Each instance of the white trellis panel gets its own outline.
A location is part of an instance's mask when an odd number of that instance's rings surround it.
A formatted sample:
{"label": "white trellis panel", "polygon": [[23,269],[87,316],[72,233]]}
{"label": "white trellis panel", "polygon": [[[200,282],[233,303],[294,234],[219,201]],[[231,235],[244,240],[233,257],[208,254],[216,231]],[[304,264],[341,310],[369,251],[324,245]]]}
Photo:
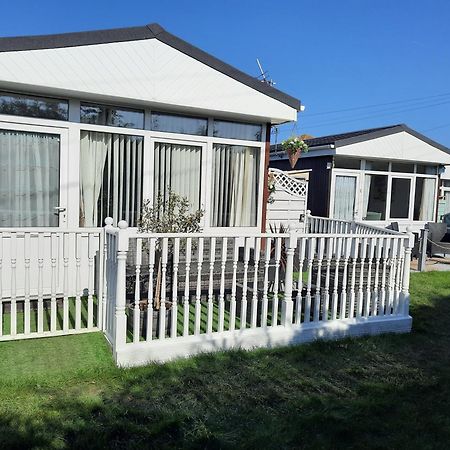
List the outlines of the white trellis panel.
{"label": "white trellis panel", "polygon": [[268,204],[267,217],[267,226],[269,230],[269,225],[275,226],[278,229],[281,224],[291,230],[295,230],[304,231],[304,220],[302,220],[305,216],[307,208],[308,184],[307,180],[299,180],[291,176],[280,170],[271,167],[268,172],[274,177],[275,183],[275,192],[272,193],[273,202]]}

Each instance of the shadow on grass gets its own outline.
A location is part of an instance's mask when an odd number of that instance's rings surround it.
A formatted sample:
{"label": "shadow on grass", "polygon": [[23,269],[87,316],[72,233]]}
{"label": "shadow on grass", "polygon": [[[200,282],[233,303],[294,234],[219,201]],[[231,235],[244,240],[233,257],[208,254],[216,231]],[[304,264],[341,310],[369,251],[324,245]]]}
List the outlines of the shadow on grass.
{"label": "shadow on grass", "polygon": [[[165,364],[133,369],[104,368],[74,375],[56,385],[22,387],[11,407],[2,406],[0,418],[0,448],[7,448],[81,448],[378,448],[447,448],[450,441],[450,332],[448,327],[450,278],[434,291],[418,282],[412,310],[414,317],[413,332],[409,335],[388,335],[331,342],[317,342],[309,345],[271,350],[221,352]],[[35,404],[34,408],[19,409],[28,402]]]}

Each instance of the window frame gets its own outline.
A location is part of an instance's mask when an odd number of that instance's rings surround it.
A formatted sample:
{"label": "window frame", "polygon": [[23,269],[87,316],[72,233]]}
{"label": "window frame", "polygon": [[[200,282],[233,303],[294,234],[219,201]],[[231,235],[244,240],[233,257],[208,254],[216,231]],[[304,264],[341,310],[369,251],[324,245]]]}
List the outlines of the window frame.
{"label": "window frame", "polygon": [[[425,165],[436,166],[439,164],[430,164],[419,162],[409,163],[414,165],[414,171],[410,173],[392,171],[392,161],[389,161],[389,171],[366,170],[366,159],[361,159],[361,169],[348,169],[332,168],[329,207],[329,217],[333,217],[334,211],[335,185],[335,179],[336,175],[359,175],[358,180],[357,199],[355,202],[355,220],[365,221],[362,217],[364,192],[364,175],[386,175],[388,179],[386,201],[385,219],[377,221],[366,221],[371,224],[385,224],[393,221],[405,224],[412,223],[424,223],[427,221],[418,221],[414,220],[414,206],[416,183],[416,178],[429,178],[435,180],[435,196],[437,196],[438,189],[439,175],[417,173],[417,165]],[[408,218],[399,219],[391,217],[391,213],[390,209],[392,190],[392,178],[407,178],[411,180]],[[433,207],[433,219],[435,218],[438,206],[436,201]]]}

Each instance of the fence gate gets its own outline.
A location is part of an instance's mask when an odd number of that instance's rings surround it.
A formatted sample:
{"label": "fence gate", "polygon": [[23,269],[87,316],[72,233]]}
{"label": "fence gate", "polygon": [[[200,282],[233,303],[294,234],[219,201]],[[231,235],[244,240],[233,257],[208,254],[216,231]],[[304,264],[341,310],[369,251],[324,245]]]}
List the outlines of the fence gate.
{"label": "fence gate", "polygon": [[269,187],[272,187],[267,212],[267,229],[271,225],[277,229],[282,225],[292,230],[304,231],[304,219],[307,209],[308,181],[297,179],[280,170],[273,168],[269,168]]}

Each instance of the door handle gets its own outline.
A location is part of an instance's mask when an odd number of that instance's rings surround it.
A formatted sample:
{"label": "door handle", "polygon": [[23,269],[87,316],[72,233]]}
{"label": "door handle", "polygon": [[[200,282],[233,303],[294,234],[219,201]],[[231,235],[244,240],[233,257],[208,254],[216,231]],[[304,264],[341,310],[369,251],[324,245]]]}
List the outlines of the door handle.
{"label": "door handle", "polygon": [[66,208],[65,207],[57,206],[52,209],[54,209],[56,214],[59,214],[66,211]]}

